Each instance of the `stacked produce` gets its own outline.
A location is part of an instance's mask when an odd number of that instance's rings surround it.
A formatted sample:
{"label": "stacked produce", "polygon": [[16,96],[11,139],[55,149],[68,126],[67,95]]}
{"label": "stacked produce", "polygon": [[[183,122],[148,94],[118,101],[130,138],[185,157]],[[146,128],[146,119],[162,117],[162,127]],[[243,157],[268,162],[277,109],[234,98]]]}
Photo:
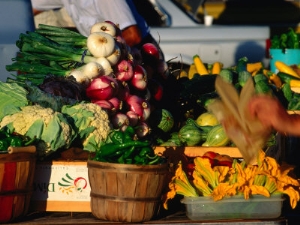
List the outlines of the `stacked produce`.
{"label": "stacked produce", "polygon": [[[21,99],[21,103],[8,101],[2,103],[1,108],[8,108],[1,118],[1,128],[8,126],[13,131],[37,140],[42,140],[44,146],[41,150],[42,155],[50,153],[59,149],[66,149],[75,143],[84,149],[94,152],[105,142],[109,142],[108,136],[110,132],[121,131],[125,132],[128,127],[134,127],[135,139],[142,139],[149,133],[150,129],[146,121],[149,119],[151,107],[155,107],[155,103],[162,98],[162,86],[158,80],[166,80],[167,69],[166,63],[161,56],[160,49],[151,43],[144,44],[140,50],[128,47],[121,35],[120,28],[111,22],[107,21],[93,25],[90,36],[85,37],[78,33],[65,29],[41,24],[35,32],[29,32],[20,35],[17,45],[20,51],[12,64],[5,67],[9,71],[19,71],[15,79],[8,78],[7,82],[2,84],[3,97],[14,96],[13,89],[16,88],[20,93],[17,97]],[[57,135],[51,137],[51,131]],[[5,88],[11,91],[5,92]],[[147,143],[148,148],[151,143]]]}
{"label": "stacked produce", "polygon": [[[94,153],[105,144],[111,144],[110,136],[116,131],[125,132],[130,126],[135,132],[130,141],[145,141],[150,146],[204,146],[209,147],[234,146],[213,114],[207,111],[207,106],[210,102],[219,97],[215,89],[215,81],[217,76],[221,76],[224,80],[233,84],[239,92],[249,78],[254,80],[256,92],[277,96],[288,110],[295,110],[299,108],[298,102],[299,94],[294,91],[300,81],[300,77],[293,68],[280,62],[277,63],[279,72],[275,74],[265,68],[261,62],[248,62],[247,56],[239,59],[236,66],[223,69],[221,61],[210,64],[203,63],[198,55],[194,55],[194,63],[187,68],[182,68],[178,72],[170,70],[169,64],[163,60],[160,49],[151,43],[144,44],[141,49],[131,48],[126,45],[118,26],[110,21],[94,24],[88,37],[83,36],[79,33],[62,28],[40,24],[36,31],[20,35],[17,45],[20,51],[12,64],[5,67],[9,71],[18,71],[18,75],[14,79],[8,78],[7,82],[0,85],[1,97],[1,106],[4,110],[1,115],[1,128],[7,126],[11,130],[36,140],[44,140],[44,147],[43,154],[49,154],[54,151],[76,145]],[[24,118],[25,109],[47,111],[47,118],[32,117],[21,129],[17,123],[12,121],[18,117]],[[50,130],[56,133],[56,141],[51,141]],[[274,136],[272,136],[266,145],[274,145]],[[104,160],[108,161],[120,159],[116,157]],[[49,129],[48,133],[44,127]]]}

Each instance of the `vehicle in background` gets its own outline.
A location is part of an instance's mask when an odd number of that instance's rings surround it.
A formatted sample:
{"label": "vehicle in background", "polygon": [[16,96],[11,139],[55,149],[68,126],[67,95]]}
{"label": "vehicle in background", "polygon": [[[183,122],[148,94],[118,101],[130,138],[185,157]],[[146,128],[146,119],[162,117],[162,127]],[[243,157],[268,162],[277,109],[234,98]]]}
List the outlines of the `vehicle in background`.
{"label": "vehicle in background", "polygon": [[[218,61],[223,63],[224,67],[229,67],[235,65],[238,59],[245,56],[252,62],[261,61],[267,66],[269,62],[267,55],[267,41],[270,37],[270,28],[267,26],[254,26],[232,25],[217,25],[205,26],[202,21],[196,19],[196,15],[199,7],[205,2],[202,0],[185,1],[186,5],[179,4],[180,1],[172,0],[139,0],[135,1],[139,11],[144,16],[151,28],[151,33],[158,42],[165,55],[166,60],[172,60],[175,64],[179,61],[188,65],[193,62],[193,56],[198,54],[204,63],[212,63]],[[188,2],[193,4],[191,12],[187,11],[188,6],[192,6]],[[144,4],[148,4],[146,8]]]}

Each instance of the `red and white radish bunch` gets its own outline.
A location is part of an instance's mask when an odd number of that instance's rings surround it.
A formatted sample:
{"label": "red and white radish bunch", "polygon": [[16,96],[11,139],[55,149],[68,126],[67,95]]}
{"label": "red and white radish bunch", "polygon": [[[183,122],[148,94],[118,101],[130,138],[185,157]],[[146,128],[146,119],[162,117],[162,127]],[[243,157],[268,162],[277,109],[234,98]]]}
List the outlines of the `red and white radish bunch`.
{"label": "red and white radish bunch", "polygon": [[162,86],[154,77],[165,74],[164,70],[160,75],[161,67],[165,62],[160,56],[160,49],[151,43],[144,44],[141,49],[131,48],[126,44],[117,25],[109,21],[96,23],[91,29],[91,33],[87,38],[87,43],[88,51],[96,58],[95,62],[86,64],[87,68],[83,68],[88,72],[84,81],[87,85],[86,92],[87,97],[94,103],[99,105],[103,108],[107,109],[110,114],[112,123],[114,127],[123,130],[129,125],[136,128],[138,136],[143,137],[149,133],[149,128],[147,124],[151,111],[150,99],[153,98],[156,102],[162,98],[163,92]]}

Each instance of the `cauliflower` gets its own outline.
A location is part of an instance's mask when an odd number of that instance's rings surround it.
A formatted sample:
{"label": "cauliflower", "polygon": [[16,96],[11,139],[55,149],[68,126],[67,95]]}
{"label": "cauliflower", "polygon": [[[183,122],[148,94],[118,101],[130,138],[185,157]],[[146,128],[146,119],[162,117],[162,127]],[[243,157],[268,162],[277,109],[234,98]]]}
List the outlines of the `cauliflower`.
{"label": "cauliflower", "polygon": [[48,154],[61,148],[68,148],[71,144],[75,136],[74,130],[66,118],[62,113],[53,111],[51,108],[45,108],[39,105],[29,105],[21,108],[21,111],[14,113],[15,114],[5,116],[0,123],[0,128],[7,126],[16,132],[22,135],[25,135],[31,138],[35,138],[44,143],[37,145],[37,150],[40,156],[44,156]]}
{"label": "cauliflower", "polygon": [[106,140],[110,131],[112,130],[112,126],[110,122],[108,113],[97,104],[85,102],[83,102],[73,105],[64,105],[62,108],[62,113],[69,115],[73,119],[76,130],[82,142],[83,148],[84,150],[95,151],[98,149],[101,144],[101,142]]}

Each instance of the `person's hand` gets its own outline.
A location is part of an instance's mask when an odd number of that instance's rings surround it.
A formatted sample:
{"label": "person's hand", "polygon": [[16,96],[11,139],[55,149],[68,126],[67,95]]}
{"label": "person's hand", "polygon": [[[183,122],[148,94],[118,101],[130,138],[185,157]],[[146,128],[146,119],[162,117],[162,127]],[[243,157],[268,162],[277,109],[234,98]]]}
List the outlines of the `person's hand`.
{"label": "person's hand", "polygon": [[279,100],[273,97],[269,96],[263,96],[257,95],[259,96],[254,96],[250,101],[248,105],[250,114],[253,117],[257,117],[261,122],[267,129],[274,129],[280,132],[285,133],[289,133],[292,129],[293,125],[293,121],[292,116],[288,114],[286,110],[283,106],[279,101]]}
{"label": "person's hand", "polygon": [[140,43],[142,40],[141,32],[140,31],[137,25],[133,25],[128,27],[123,30],[122,31],[122,35],[128,46],[129,45],[131,47],[136,45]]}

